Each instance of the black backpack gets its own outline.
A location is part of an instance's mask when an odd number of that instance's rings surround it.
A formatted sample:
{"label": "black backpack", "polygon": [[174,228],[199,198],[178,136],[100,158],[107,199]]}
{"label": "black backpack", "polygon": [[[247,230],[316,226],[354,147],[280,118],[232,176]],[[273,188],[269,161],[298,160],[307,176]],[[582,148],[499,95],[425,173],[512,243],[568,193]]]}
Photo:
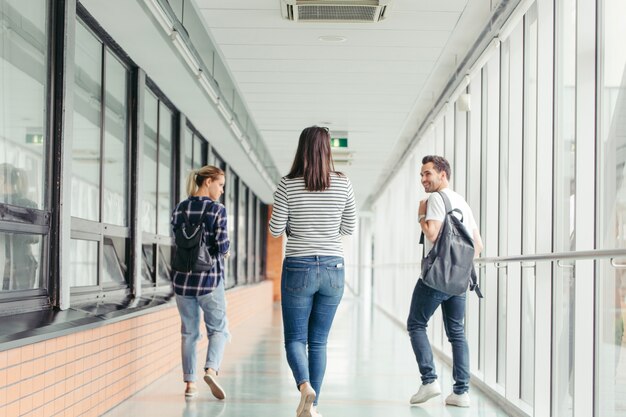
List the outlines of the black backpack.
{"label": "black backpack", "polygon": [[[473,240],[462,223],[463,217],[461,210],[451,208],[451,204],[445,193],[438,192],[445,204],[446,214],[437,238],[431,250],[422,260],[421,278],[427,286],[451,295],[460,295],[465,293],[468,287],[475,292],[479,298],[484,298],[478,285],[473,262],[474,256],[474,247]],[[424,236],[423,232],[419,243],[423,243]],[[460,220],[454,213],[461,214]]]}
{"label": "black backpack", "polygon": [[[172,268],[177,271],[187,273],[193,271],[209,271],[214,268],[215,259],[210,253],[209,248],[204,239],[205,220],[208,210],[206,206],[200,218],[197,223],[191,223],[185,209],[181,209],[181,213],[184,219],[184,223],[175,231],[175,242],[176,248],[174,258],[172,264]],[[188,204],[187,210],[190,208]]]}

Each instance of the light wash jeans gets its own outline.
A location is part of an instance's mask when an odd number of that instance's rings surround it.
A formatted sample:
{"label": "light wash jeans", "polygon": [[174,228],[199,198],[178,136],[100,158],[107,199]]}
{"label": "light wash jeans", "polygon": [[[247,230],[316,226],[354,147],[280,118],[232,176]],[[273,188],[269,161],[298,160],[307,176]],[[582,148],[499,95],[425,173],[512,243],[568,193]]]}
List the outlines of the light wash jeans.
{"label": "light wash jeans", "polygon": [[287,257],[283,264],[281,286],[282,308],[285,344],[287,359],[298,387],[305,382],[309,382],[317,394],[314,404],[317,405],[326,367],[326,350],[328,335],[338,306],[344,292],[344,261],[342,257],[326,256],[312,256],[310,257]]}
{"label": "light wash jeans", "polygon": [[208,339],[209,340],[204,370],[211,368],[218,371],[222,360],[226,342],[230,340],[230,335],[228,329],[228,323],[226,315],[226,305],[224,283],[221,278],[219,285],[211,293],[201,296],[181,296],[176,293],[176,301],[181,319],[182,355],[183,376],[185,382],[194,382],[196,378],[196,344],[200,337],[200,310],[202,310]]}
{"label": "light wash jeans", "polygon": [[413,293],[407,327],[411,342],[421,375],[422,384],[426,385],[433,382],[437,379],[431,346],[426,331],[428,322],[440,304],[441,306],[444,326],[448,339],[452,346],[453,367],[452,374],[454,381],[453,391],[457,394],[463,394],[469,390],[470,373],[469,350],[465,335],[464,322],[465,313],[466,295],[454,296],[438,291],[428,286],[419,278]]}

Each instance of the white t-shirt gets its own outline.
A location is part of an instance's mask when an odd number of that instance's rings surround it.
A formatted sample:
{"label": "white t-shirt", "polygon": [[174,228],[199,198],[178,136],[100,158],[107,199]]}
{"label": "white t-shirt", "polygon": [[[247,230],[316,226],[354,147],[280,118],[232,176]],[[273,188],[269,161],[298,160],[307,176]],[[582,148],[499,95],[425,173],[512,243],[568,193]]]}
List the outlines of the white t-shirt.
{"label": "white t-shirt", "polygon": [[[463,214],[463,223],[469,235],[473,237],[473,231],[478,228],[471,210],[469,206],[463,197],[449,188],[446,188],[440,191],[444,192],[450,201],[451,207],[452,209],[459,208]],[[435,220],[443,222],[446,213],[444,200],[437,192],[433,192],[428,199],[427,210],[425,220]],[[425,255],[429,253],[432,248],[434,243],[424,237]]]}

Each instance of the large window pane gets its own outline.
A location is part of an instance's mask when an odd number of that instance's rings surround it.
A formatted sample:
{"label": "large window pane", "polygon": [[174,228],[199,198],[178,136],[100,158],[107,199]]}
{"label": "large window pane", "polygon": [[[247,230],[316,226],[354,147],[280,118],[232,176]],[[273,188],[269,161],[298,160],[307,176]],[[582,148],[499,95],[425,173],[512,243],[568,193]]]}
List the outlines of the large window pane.
{"label": "large window pane", "polygon": [[247,212],[248,204],[248,188],[240,181],[238,197],[238,216],[237,245],[237,251],[238,263],[237,267],[238,277],[237,284],[245,284],[248,278],[247,261],[247,250],[248,234],[247,222],[248,210]]}
{"label": "large window pane", "polygon": [[[511,47],[509,39],[501,44],[500,65],[500,128],[499,187],[499,222],[501,226],[498,231],[498,256],[506,256],[508,252],[508,235],[507,230],[508,208],[509,156],[509,128],[510,96],[509,92]],[[497,325],[497,368],[496,381],[501,385],[506,385],[506,333],[507,311],[507,268],[498,268],[497,273],[498,302]]]}
{"label": "large window pane", "polygon": [[237,284],[237,260],[239,255],[237,248],[238,237],[236,232],[237,230],[237,211],[238,176],[230,170],[226,178],[225,203],[227,214],[228,235],[230,240],[230,256],[228,259],[226,269],[226,287],[229,288]]}
{"label": "large window pane", "polygon": [[186,180],[189,173],[194,167],[193,160],[193,134],[190,128],[185,128],[183,136],[181,139],[181,149],[184,151],[181,155],[182,167],[181,186],[179,199],[183,199],[187,197],[186,188]]}
{"label": "large window pane", "polygon": [[146,232],[156,233],[157,169],[157,160],[158,140],[157,136],[158,128],[158,100],[150,90],[146,88],[145,92],[144,115],[144,130],[142,164],[142,182],[141,187],[143,196],[141,204],[141,212],[142,230]]}
{"label": "large window pane", "polygon": [[173,209],[172,182],[172,159],[173,113],[162,103],[160,103],[159,116],[159,132],[158,155],[158,227],[157,232],[161,235],[171,235],[170,217]]}
{"label": "large window pane", "polygon": [[[524,138],[523,147],[522,222],[522,250],[524,254],[532,254],[536,252],[536,198],[537,186],[536,182],[537,162],[537,32],[537,26],[536,3],[529,10],[525,16],[524,51]],[[535,267],[531,264],[522,266],[522,295],[521,372],[521,399],[530,404],[534,404],[534,352],[535,340],[534,336],[535,308]]]}
{"label": "large window pane", "polygon": [[100,221],[100,172],[101,150],[101,103],[102,43],[79,21],[76,26],[76,35],[74,103],[74,123],[72,147],[72,169],[71,192],[72,203],[71,212],[73,216],[96,221]]}
{"label": "large window pane", "polygon": [[43,245],[42,244],[43,236],[28,234],[0,232],[0,292],[33,289],[44,287],[40,269]]}
{"label": "large window pane", "polygon": [[[576,186],[575,167],[576,65],[576,0],[558,0],[557,5],[557,52],[555,86],[556,99],[555,142],[556,167],[554,179],[556,202],[554,245],[557,252],[575,251],[575,193]],[[574,315],[574,263],[565,263],[556,267],[554,284],[553,367],[553,411],[556,416],[573,416],[573,387],[574,365],[573,359]]]}
{"label": "large window pane", "polygon": [[[626,3],[622,0],[604,0],[602,9],[603,49],[600,73],[602,82],[600,102],[601,110],[600,118],[598,178],[599,182],[599,225],[598,244],[601,249],[626,248],[626,157],[626,49],[624,45],[626,30],[623,19],[626,14]],[[626,270],[622,267],[612,267],[608,261],[600,262],[600,277],[596,280],[598,287],[597,355],[598,361],[597,380],[597,415],[609,417],[626,416],[626,346],[624,338],[624,323],[626,316]],[[626,264],[626,259],[618,260],[619,264]]]}
{"label": "large window pane", "polygon": [[45,116],[46,106],[48,47],[47,22],[48,1],[40,0],[25,1],[21,0],[0,0],[0,187],[0,202],[21,206],[44,208],[44,180],[45,170],[44,149],[47,142]]}
{"label": "large window pane", "polygon": [[128,70],[107,50],[106,61],[106,77],[105,84],[106,88],[105,105],[105,129],[103,167],[103,185],[104,191],[103,200],[103,222],[123,226],[127,226],[128,209],[128,120],[127,94]]}

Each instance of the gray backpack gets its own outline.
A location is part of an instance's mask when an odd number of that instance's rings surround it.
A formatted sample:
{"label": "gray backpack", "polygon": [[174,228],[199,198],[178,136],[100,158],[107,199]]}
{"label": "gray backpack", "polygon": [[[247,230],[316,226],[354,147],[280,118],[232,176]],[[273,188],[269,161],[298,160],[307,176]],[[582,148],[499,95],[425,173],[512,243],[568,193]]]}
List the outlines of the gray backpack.
{"label": "gray backpack", "polygon": [[[462,222],[463,215],[460,209],[452,209],[449,199],[444,193],[438,192],[444,201],[446,212],[440,231],[431,251],[422,259],[421,278],[427,286],[450,295],[462,295],[467,291],[468,287],[475,292],[479,298],[484,298],[478,285],[473,262],[474,256],[474,249],[473,238],[468,233]],[[424,236],[423,232],[419,243],[423,243]],[[455,213],[460,214],[460,218]]]}

